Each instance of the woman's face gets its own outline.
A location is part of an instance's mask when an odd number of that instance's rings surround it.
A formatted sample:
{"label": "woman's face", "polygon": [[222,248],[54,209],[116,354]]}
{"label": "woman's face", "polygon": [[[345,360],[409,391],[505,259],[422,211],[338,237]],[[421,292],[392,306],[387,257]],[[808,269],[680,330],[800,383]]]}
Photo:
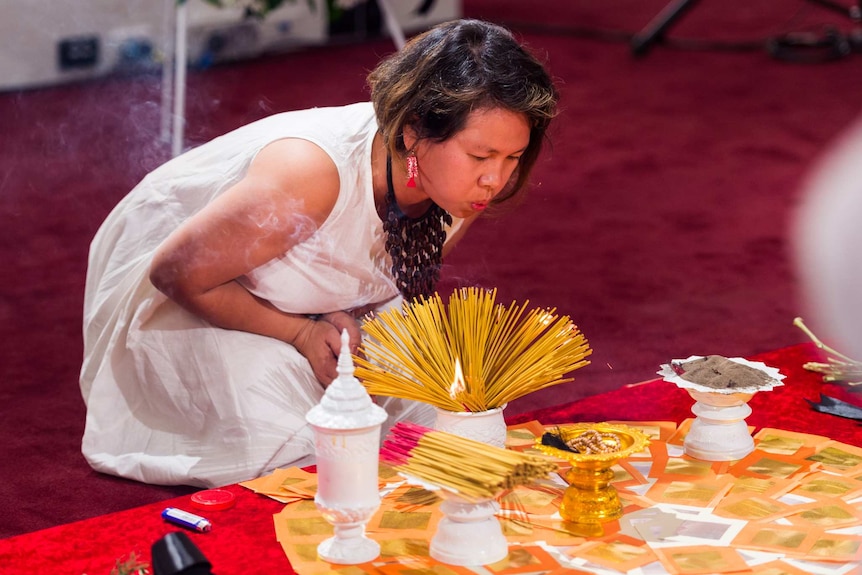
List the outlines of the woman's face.
{"label": "woman's face", "polygon": [[469,115],[464,129],[442,143],[424,139],[417,142],[414,149],[418,162],[419,174],[416,191],[425,195],[454,216],[464,218],[473,216],[484,210],[495,196],[501,192],[518,166],[520,157],[529,144],[530,128],[526,115],[501,108],[488,108],[474,111]]}

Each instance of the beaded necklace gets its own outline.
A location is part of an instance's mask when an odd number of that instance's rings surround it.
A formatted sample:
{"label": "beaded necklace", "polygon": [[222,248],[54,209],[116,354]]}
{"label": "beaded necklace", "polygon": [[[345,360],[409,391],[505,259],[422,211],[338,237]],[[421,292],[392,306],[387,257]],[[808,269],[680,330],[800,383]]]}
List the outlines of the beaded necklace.
{"label": "beaded necklace", "polygon": [[442,226],[452,224],[452,216],[434,202],[424,214],[416,218],[411,218],[404,214],[397,204],[392,181],[391,157],[387,154],[387,177],[386,216],[383,222],[383,228],[387,235],[385,247],[392,260],[392,273],[399,291],[408,302],[412,302],[416,297],[432,295],[439,277],[442,260],[442,247],[447,235]]}

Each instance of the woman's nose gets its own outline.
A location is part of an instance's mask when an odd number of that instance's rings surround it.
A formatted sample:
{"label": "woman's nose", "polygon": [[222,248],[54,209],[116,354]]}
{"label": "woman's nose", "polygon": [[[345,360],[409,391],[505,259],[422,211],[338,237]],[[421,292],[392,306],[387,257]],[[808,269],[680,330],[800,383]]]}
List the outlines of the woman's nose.
{"label": "woman's nose", "polygon": [[480,176],[479,181],[479,185],[487,190],[491,195],[499,188],[502,178],[501,169],[498,167],[488,168]]}

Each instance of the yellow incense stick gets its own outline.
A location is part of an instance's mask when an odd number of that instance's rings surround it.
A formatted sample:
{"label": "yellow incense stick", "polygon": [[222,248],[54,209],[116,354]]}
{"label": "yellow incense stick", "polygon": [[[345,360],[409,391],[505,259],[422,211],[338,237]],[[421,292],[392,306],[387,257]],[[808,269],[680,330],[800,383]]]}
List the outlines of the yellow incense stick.
{"label": "yellow incense stick", "polygon": [[586,359],[592,352],[586,339],[568,316],[558,315],[555,309],[527,309],[528,302],[506,306],[496,302],[496,291],[477,288],[461,288],[454,291],[446,305],[438,293],[428,298],[423,297],[378,315],[362,324],[367,336],[355,358],[356,374],[372,395],[391,396],[425,402],[450,411],[482,411],[498,407],[534,391],[573,380],[568,374],[590,363]]}
{"label": "yellow incense stick", "polygon": [[437,486],[447,488],[468,499],[496,498],[502,491],[544,478],[557,469],[558,463],[548,456],[511,451],[442,431],[436,431],[406,422],[400,422],[391,428],[388,436],[381,449],[381,459],[401,472]]}

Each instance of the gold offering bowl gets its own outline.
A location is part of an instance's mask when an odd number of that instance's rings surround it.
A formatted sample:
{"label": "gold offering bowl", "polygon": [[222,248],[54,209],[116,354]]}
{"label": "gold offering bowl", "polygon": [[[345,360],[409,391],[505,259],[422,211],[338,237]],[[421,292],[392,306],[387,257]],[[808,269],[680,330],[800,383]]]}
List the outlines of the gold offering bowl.
{"label": "gold offering bowl", "polygon": [[601,453],[578,453],[542,444],[542,438],[537,438],[535,447],[543,453],[569,462],[572,466],[566,476],[569,486],[565,491],[560,509],[561,517],[567,521],[584,524],[597,524],[613,520],[622,516],[622,505],[615,487],[611,484],[614,474],[611,468],[618,462],[644,449],[649,443],[647,435],[639,429],[620,424],[592,423],[578,423],[558,426],[552,430],[554,434],[558,433],[565,442],[593,430],[603,435],[603,442],[613,448],[619,447],[613,451]]}

